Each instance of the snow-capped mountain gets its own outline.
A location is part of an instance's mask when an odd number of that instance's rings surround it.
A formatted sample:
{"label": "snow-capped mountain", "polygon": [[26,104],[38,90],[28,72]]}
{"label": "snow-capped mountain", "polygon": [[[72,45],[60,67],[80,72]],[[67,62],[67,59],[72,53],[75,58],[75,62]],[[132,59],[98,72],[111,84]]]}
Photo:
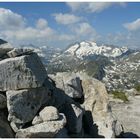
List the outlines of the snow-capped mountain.
{"label": "snow-capped mountain", "polygon": [[48,73],[55,73],[65,71],[85,72],[89,75],[98,79],[104,82],[108,90],[129,89],[134,87],[135,85],[140,84],[140,74],[139,76],[140,70],[140,51],[133,50],[129,49],[126,47],[118,47],[110,45],[98,45],[94,42],[84,41],[85,42],[77,43],[74,45],[72,45],[68,48],[62,53],[56,57],[52,59],[48,65]]}
{"label": "snow-capped mountain", "polygon": [[126,53],[127,53],[128,49],[127,47],[121,47],[121,48],[109,46],[103,45],[99,46],[94,42],[88,41],[84,41],[80,43],[77,43],[69,47],[64,53],[70,55],[78,57],[76,58],[84,59],[82,58],[89,57],[95,55],[101,55],[107,57],[111,57],[113,58],[118,57]]}

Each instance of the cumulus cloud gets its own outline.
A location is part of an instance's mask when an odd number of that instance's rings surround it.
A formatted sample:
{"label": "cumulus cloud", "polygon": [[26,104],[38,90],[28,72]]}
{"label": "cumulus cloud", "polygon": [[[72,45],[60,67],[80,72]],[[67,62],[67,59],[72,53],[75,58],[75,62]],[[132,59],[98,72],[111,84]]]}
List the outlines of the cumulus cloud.
{"label": "cumulus cloud", "polygon": [[68,35],[59,35],[55,30],[50,27],[49,27],[48,23],[46,19],[41,18],[36,21],[36,25],[35,27],[27,25],[26,21],[27,21],[23,16],[16,13],[8,9],[0,8],[0,36],[4,39],[13,44],[19,46],[17,45],[29,44],[42,45],[47,44],[50,40],[50,42],[56,40],[61,40],[65,39],[66,40],[71,38],[68,38]]}
{"label": "cumulus cloud", "polygon": [[83,7],[85,3],[81,2],[69,2],[65,3],[73,10],[71,11],[75,11],[78,10]]}
{"label": "cumulus cloud", "polygon": [[16,13],[8,9],[0,8],[0,37],[1,37],[16,46],[32,44],[37,46],[46,45],[52,45],[58,47],[65,47],[71,43],[77,41],[88,39],[89,40],[95,38],[97,34],[95,30],[89,23],[81,21],[83,20],[83,19],[72,14],[63,14],[59,13],[58,16],[55,14],[56,21],[64,25],[70,25],[68,26],[63,26],[67,29],[61,32],[54,28],[50,27],[48,22],[46,19],[42,18],[37,19],[35,23],[34,24],[35,26],[28,25],[27,18],[26,20],[23,16]]}
{"label": "cumulus cloud", "polygon": [[140,40],[139,41],[140,32],[117,32],[113,33],[109,33],[104,36],[101,36],[100,41],[102,43],[110,44],[115,45],[122,46],[126,46],[133,49],[138,48],[139,48]]}
{"label": "cumulus cloud", "polygon": [[76,16],[72,14],[67,14],[57,13],[52,15],[54,16],[54,17],[57,23],[66,25],[76,23],[80,21],[81,19],[81,17]]}
{"label": "cumulus cloud", "polygon": [[87,11],[88,9],[89,11],[94,13],[95,12],[100,12],[110,7],[110,5],[111,7],[113,3],[109,2],[100,2],[102,3],[98,2],[96,3],[89,3]]}
{"label": "cumulus cloud", "polygon": [[42,18],[38,19],[38,20],[36,24],[36,27],[39,29],[43,29],[47,27],[48,25],[48,24],[47,20],[46,20]]}
{"label": "cumulus cloud", "polygon": [[16,13],[15,13],[8,9],[0,8],[0,28],[2,31],[2,29],[4,30],[7,29],[5,30],[10,29],[20,28],[25,26],[25,19],[20,15]]}
{"label": "cumulus cloud", "polygon": [[72,10],[73,11],[83,11],[83,10],[87,12],[96,13],[101,12],[106,9],[114,5],[118,5],[122,7],[125,7],[126,5],[126,3],[122,2],[67,2],[67,4]]}
{"label": "cumulus cloud", "polygon": [[136,31],[140,29],[140,18],[136,19],[135,21],[123,24],[123,25],[127,30],[132,31]]}
{"label": "cumulus cloud", "polygon": [[89,23],[85,22],[80,22],[82,23],[78,23],[73,26],[70,27],[70,29],[75,36],[75,40],[80,40],[78,41],[83,40],[96,40],[100,37],[99,36],[93,26],[92,27]]}
{"label": "cumulus cloud", "polygon": [[86,22],[81,23],[77,24],[74,28],[73,26],[73,31],[77,34],[82,35],[86,35],[92,33],[94,33],[95,35],[96,32],[94,28],[88,23]]}

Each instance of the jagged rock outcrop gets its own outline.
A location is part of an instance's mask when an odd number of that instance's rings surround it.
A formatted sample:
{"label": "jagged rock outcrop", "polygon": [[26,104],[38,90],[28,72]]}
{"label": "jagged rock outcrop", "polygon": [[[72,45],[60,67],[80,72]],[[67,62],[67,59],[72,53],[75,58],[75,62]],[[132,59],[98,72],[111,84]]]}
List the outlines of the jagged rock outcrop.
{"label": "jagged rock outcrop", "polygon": [[13,57],[24,55],[28,55],[32,53],[34,51],[32,49],[24,48],[25,49],[21,48],[15,48],[13,49],[7,53],[8,56],[12,58]]}
{"label": "jagged rock outcrop", "polygon": [[[52,79],[56,81],[56,85],[57,87],[61,87],[60,84],[60,79],[62,79],[62,77],[65,77],[65,80],[70,79],[71,76],[73,79],[78,77],[79,78],[81,82],[81,86],[83,91],[82,93],[84,94],[84,101],[82,105],[82,106],[85,110],[84,118],[83,122],[84,121],[86,125],[85,126],[86,129],[88,134],[92,137],[107,137],[105,138],[111,137],[115,137],[116,134],[114,130],[120,131],[116,128],[119,127],[115,125],[116,120],[112,115],[111,111],[109,109],[108,95],[104,85],[99,81],[95,79],[90,77],[83,73],[69,73],[65,72],[63,73],[58,73],[54,76],[50,75]],[[74,127],[75,126],[71,127],[74,128]],[[67,92],[66,94],[68,95]],[[120,132],[121,134],[121,129]],[[118,131],[117,134],[119,133]]]}
{"label": "jagged rock outcrop", "polygon": [[113,118],[110,109],[109,111],[108,96],[105,87],[102,83],[95,79],[91,78],[84,74],[74,73],[59,73],[56,75],[49,75],[48,77],[46,70],[37,54],[32,52],[32,50],[24,49],[14,49],[10,48],[4,52],[5,57],[0,55],[1,59],[0,64],[0,110],[5,113],[6,119],[4,120],[0,119],[0,137],[32,138],[53,138],[76,137],[104,137],[109,138],[114,137],[120,133],[121,129],[120,124]]}
{"label": "jagged rock outcrop", "polygon": [[[86,76],[87,75],[80,74],[80,77],[82,81],[82,84],[85,101],[84,101],[83,105],[86,111],[90,112],[92,116],[93,120],[93,124],[96,124],[98,128],[98,134],[105,137],[115,137],[114,134],[114,132],[112,126],[114,120],[111,115],[111,112],[109,112],[108,107],[108,97],[107,92],[105,88],[104,84],[103,84],[97,80]],[[95,134],[91,131],[90,133],[94,135]],[[86,116],[88,120],[88,118],[87,114],[84,116]]]}

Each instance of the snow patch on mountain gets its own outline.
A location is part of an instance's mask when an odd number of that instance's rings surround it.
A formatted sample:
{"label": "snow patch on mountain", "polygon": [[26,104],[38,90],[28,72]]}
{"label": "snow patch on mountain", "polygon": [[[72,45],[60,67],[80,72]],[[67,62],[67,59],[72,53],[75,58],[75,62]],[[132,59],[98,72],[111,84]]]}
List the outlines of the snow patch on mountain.
{"label": "snow patch on mountain", "polygon": [[85,57],[93,55],[100,55],[108,57],[114,57],[112,58],[120,56],[128,51],[128,48],[126,47],[116,48],[118,47],[107,46],[103,45],[99,46],[94,42],[88,41],[84,41],[80,43],[77,43],[69,47],[64,53],[66,54],[75,56],[81,59],[83,59]]}

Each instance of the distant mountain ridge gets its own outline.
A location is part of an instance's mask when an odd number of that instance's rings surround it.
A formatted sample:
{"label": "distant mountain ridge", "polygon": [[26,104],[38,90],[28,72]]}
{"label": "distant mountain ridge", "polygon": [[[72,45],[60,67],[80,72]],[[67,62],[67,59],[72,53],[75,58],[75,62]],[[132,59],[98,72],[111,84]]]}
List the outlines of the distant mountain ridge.
{"label": "distant mountain ridge", "polygon": [[140,55],[140,51],[138,50],[133,50],[126,47],[118,47],[110,45],[98,45],[94,42],[86,41],[85,41],[71,45],[59,55],[56,55],[56,57],[53,57],[47,65],[48,74],[49,73],[66,72],[70,71],[79,72],[85,72],[89,75],[98,79],[104,82],[108,90],[123,89],[129,89],[140,83],[139,79],[140,79],[138,73],[140,73],[139,61]]}
{"label": "distant mountain ridge", "polygon": [[3,44],[7,43],[8,42],[2,39],[0,39],[0,45]]}
{"label": "distant mountain ridge", "polygon": [[77,43],[71,46],[64,52],[65,54],[75,56],[81,59],[83,59],[90,56],[97,55],[101,55],[107,57],[114,57],[112,58],[118,57],[126,53],[129,49],[126,47],[121,47],[121,48],[109,46],[102,45],[100,46],[95,43],[96,42],[86,41],[82,41],[84,42]]}

